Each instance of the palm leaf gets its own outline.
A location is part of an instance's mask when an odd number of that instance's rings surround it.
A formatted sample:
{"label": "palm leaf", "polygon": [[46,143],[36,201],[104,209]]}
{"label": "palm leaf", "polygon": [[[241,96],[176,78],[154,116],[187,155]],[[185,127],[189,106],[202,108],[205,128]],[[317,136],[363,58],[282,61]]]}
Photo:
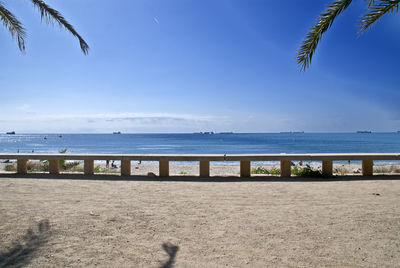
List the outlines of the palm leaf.
{"label": "palm leaf", "polygon": [[368,8],[369,8],[374,5],[375,1],[376,0],[369,0],[368,3]]}
{"label": "palm leaf", "polygon": [[336,18],[351,4],[352,0],[336,0],[330,4],[326,10],[319,16],[317,24],[311,28],[310,32],[306,36],[302,43],[297,55],[297,62],[303,72],[308,68],[311,62],[312,58],[317,46],[321,39],[323,34],[330,28]]}
{"label": "palm leaf", "polygon": [[38,8],[40,12],[41,16],[41,19],[46,21],[46,23],[54,25],[54,23],[57,23],[61,28],[65,28],[79,40],[81,49],[84,54],[88,54],[89,47],[88,45],[83,38],[79,35],[71,24],[56,10],[47,5],[44,1],[40,0],[31,0],[34,6]]}
{"label": "palm leaf", "polygon": [[16,38],[20,51],[24,52],[25,50],[25,41],[26,33],[24,28],[22,24],[10,11],[5,8],[1,2],[0,3],[0,19],[3,23],[4,27],[8,29],[11,34],[13,38]]}
{"label": "palm leaf", "polygon": [[361,33],[368,29],[368,28],[380,19],[384,14],[391,13],[395,11],[398,13],[400,0],[380,0],[378,1],[374,1],[373,5],[370,6],[369,11],[368,13],[363,16],[360,23],[361,27],[360,31]]}

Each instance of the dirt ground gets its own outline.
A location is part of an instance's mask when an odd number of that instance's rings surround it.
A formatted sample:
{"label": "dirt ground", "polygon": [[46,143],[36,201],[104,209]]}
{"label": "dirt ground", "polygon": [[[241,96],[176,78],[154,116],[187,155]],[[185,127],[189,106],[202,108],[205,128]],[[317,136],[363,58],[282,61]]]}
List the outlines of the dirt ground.
{"label": "dirt ground", "polygon": [[23,177],[3,174],[0,178],[0,267],[85,267],[89,266],[112,267],[400,267],[400,177],[348,178],[319,180],[267,178],[263,180],[243,181],[237,179],[170,179],[166,181],[159,181],[155,178],[125,180],[119,177],[106,177],[86,178],[81,175],[69,176],[64,175],[42,178],[29,175]]}

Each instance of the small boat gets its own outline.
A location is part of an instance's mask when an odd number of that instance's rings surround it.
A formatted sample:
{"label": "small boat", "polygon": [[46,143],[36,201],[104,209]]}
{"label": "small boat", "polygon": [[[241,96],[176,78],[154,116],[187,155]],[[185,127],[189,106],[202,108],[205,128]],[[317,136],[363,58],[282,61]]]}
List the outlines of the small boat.
{"label": "small boat", "polygon": [[357,133],[373,133],[370,131],[364,130],[362,131],[357,131]]}
{"label": "small boat", "polygon": [[10,131],[12,132],[6,132],[6,134],[11,135],[15,135],[17,133],[14,131]]}
{"label": "small boat", "polygon": [[59,134],[59,138],[62,138],[64,136],[60,135]]}
{"label": "small boat", "polygon": [[121,132],[119,131],[115,131],[117,132],[113,132],[113,134],[121,134]]}

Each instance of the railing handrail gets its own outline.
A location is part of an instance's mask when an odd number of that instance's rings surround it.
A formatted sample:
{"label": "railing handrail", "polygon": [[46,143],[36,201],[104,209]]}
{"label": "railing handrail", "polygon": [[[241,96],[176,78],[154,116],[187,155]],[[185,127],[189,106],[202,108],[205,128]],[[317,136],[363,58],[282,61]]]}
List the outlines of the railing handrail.
{"label": "railing handrail", "polygon": [[0,153],[0,159],[17,159],[40,160],[126,160],[149,161],[233,161],[270,161],[293,160],[304,160],[317,161],[330,160],[334,161],[347,160],[400,160],[400,153],[327,153],[305,154],[66,154],[56,153],[52,154],[30,153],[11,153],[13,154]]}

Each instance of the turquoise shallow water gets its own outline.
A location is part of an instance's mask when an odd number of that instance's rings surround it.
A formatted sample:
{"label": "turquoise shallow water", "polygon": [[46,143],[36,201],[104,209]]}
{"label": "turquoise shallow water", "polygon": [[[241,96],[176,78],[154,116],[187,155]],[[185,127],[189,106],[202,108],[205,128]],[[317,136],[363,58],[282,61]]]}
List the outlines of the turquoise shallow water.
{"label": "turquoise shallow water", "polygon": [[29,153],[33,151],[37,153],[55,153],[67,147],[69,153],[122,153],[167,154],[239,153],[252,153],[256,154],[269,153],[395,153],[400,152],[400,133],[278,133],[236,133],[234,134],[215,134],[211,135],[199,134],[92,134],[60,134],[39,134],[18,134],[14,135],[0,134],[0,153],[16,153],[19,149],[20,153]]}

